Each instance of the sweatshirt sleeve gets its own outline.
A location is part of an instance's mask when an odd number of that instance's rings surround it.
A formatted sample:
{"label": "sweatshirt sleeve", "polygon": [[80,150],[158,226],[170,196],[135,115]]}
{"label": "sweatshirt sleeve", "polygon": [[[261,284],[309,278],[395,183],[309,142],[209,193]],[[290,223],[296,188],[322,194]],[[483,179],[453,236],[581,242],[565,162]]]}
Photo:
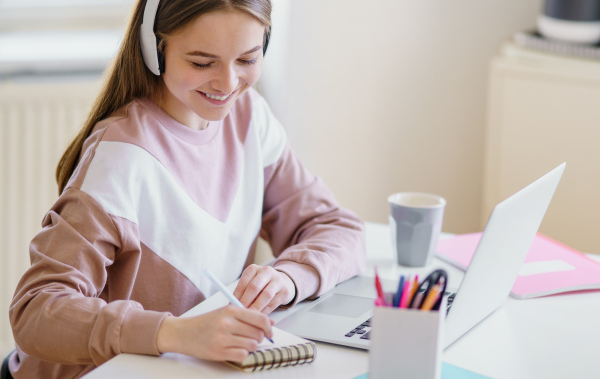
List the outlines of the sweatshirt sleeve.
{"label": "sweatshirt sleeve", "polygon": [[272,267],[287,274],[293,281],[296,287],[296,296],[290,306],[307,298],[316,298],[339,283],[364,271],[366,253],[363,222],[353,213],[341,207],[323,181],[309,172],[301,162],[287,141],[285,130],[273,114],[263,98],[256,94],[252,110],[252,121],[258,133],[264,165],[264,178],[265,184],[262,222],[260,234],[270,245],[276,258]]}
{"label": "sweatshirt sleeve", "polygon": [[112,217],[106,213],[94,199],[78,189],[66,189],[42,222],[43,228],[30,244],[31,266],[20,280],[9,311],[12,328],[16,343],[24,352],[39,359],[64,364],[100,364],[120,353],[132,353],[157,355],[156,338],[161,322],[169,313],[143,310],[139,303],[129,300],[116,300],[108,302],[102,298],[101,294],[110,292],[107,283],[108,273],[119,254],[124,254],[137,243],[133,237],[121,233]]}
{"label": "sweatshirt sleeve", "polygon": [[361,273],[365,266],[365,247],[363,223],[355,214],[340,206],[322,180],[312,175],[302,164],[288,144],[278,161],[267,170],[267,182],[263,216],[262,237],[269,242],[276,258],[273,267],[287,274],[294,281],[297,291],[293,304],[304,299],[316,297],[332,288],[338,283]]}

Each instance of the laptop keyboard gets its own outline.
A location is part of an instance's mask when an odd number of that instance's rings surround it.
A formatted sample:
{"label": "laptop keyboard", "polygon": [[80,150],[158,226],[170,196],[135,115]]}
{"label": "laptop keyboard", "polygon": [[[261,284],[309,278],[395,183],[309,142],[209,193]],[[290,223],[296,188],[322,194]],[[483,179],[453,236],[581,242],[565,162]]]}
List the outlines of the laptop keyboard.
{"label": "laptop keyboard", "polygon": [[369,319],[359,325],[346,334],[344,335],[347,337],[360,336],[361,339],[369,339],[369,336],[371,328],[371,318],[369,318]]}
{"label": "laptop keyboard", "polygon": [[[371,318],[354,328],[345,335],[347,337],[352,337],[369,340],[370,339],[371,323]],[[448,313],[455,297],[456,293],[450,293],[447,298],[447,303],[446,314]]]}

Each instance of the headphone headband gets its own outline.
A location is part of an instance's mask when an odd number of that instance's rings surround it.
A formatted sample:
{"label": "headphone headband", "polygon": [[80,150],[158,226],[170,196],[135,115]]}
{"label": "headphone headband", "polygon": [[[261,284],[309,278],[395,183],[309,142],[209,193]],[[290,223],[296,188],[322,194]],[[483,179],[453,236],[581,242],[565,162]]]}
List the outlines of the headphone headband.
{"label": "headphone headband", "polygon": [[[160,0],[147,0],[145,6],[142,23],[140,29],[140,40],[143,59],[149,70],[157,76],[160,76],[163,71],[164,73],[164,59],[158,50],[158,41],[154,29],[155,19],[159,5]],[[265,34],[265,39],[263,49],[263,57],[266,53],[267,47],[269,43],[271,31],[271,27],[269,27]]]}

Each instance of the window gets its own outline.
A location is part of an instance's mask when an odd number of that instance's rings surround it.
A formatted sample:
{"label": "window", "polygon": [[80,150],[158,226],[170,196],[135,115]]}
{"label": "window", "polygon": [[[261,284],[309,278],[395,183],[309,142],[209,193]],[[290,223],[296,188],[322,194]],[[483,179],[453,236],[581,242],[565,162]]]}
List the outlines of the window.
{"label": "window", "polygon": [[125,27],[134,5],[138,0],[0,0],[0,77],[33,73],[92,71],[102,71],[117,50]]}
{"label": "window", "polygon": [[108,28],[121,28],[126,21],[136,0],[0,0],[0,31],[17,30],[77,29]]}
{"label": "window", "polygon": [[20,8],[43,7],[85,7],[97,5],[104,5],[111,6],[125,4],[129,4],[133,2],[132,0],[84,0],[86,1],[78,0],[4,0],[0,0],[0,8]]}

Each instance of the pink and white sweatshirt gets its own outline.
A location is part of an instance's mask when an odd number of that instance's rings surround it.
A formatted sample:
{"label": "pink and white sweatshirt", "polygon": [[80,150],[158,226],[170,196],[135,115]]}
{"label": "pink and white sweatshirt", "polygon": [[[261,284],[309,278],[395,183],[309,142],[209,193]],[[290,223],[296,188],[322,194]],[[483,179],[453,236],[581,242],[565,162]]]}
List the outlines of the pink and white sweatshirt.
{"label": "pink and white sweatshirt", "polygon": [[43,228],[30,244],[31,266],[19,283],[9,311],[18,351],[11,357],[9,366],[14,378],[68,378],[81,376],[119,353],[159,355],[155,340],[161,323],[169,314],[179,316],[218,291],[201,272],[207,267],[225,283],[233,283],[253,260],[258,234],[270,243],[276,259],[272,266],[290,276],[297,288],[296,302],[319,295],[363,270],[365,249],[362,223],[353,213],[341,208],[321,180],[307,171],[290,148],[283,128],[272,114],[263,98],[252,89],[238,98],[225,120],[210,123],[208,128],[198,131],[179,124],[148,98],[134,100],[97,125],[83,146],[80,161],[65,190],[43,220]]}

